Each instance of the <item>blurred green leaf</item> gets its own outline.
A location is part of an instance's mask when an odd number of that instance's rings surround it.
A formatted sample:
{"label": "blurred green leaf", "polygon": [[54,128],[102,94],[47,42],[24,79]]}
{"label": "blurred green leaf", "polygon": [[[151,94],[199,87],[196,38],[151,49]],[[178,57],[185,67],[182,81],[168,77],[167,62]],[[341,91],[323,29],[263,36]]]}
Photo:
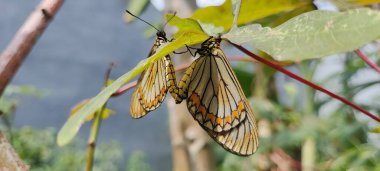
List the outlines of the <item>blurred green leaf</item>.
{"label": "blurred green leaf", "polygon": [[[170,25],[175,26],[178,28],[178,31],[173,35],[174,39],[179,39],[184,36],[188,36],[187,39],[189,40],[186,40],[192,44],[195,44],[200,42],[202,42],[198,40],[200,39],[204,40],[208,38],[208,35],[205,34],[202,28],[196,20],[190,18],[186,18],[184,19],[177,16],[173,16],[173,14],[167,14],[166,17],[166,19],[172,18],[171,19],[169,22]],[[195,39],[193,40],[190,39]]]}
{"label": "blurred green leaf", "polygon": [[[305,0],[273,0],[269,1],[265,0],[243,0],[241,6],[237,23],[239,25],[246,24],[259,19],[285,11],[289,11],[307,4],[311,4],[313,1]],[[230,0],[226,0],[225,3],[220,6],[212,6],[204,8],[199,9],[193,13],[192,18],[200,21],[204,23],[211,23],[215,25],[224,27],[224,30],[228,30],[231,28],[233,20],[232,5]]]}
{"label": "blurred green leaf", "polygon": [[148,163],[145,162],[145,160],[146,160],[143,152],[139,151],[134,151],[130,156],[127,162],[127,171],[147,171],[151,170],[151,169]]}
{"label": "blurred green leaf", "polygon": [[[13,128],[13,135],[11,139],[11,143],[20,157],[27,165],[32,166],[31,171],[62,171],[73,170],[71,171],[83,170],[83,163],[85,163],[86,149],[86,141],[81,139],[76,139],[70,146],[62,147],[58,147],[55,143],[54,139],[56,135],[54,130],[50,128],[46,129],[38,129],[38,130],[27,127],[21,128]],[[110,141],[105,141],[97,145],[93,171],[106,170],[119,170],[118,165],[122,160],[122,149],[119,143]]]}
{"label": "blurred green leaf", "polygon": [[242,87],[244,94],[248,97],[250,97],[252,95],[251,86],[254,79],[254,77],[252,73],[240,68],[241,67],[233,67],[233,70],[237,77]]}
{"label": "blurred green leaf", "polygon": [[371,130],[371,132],[376,133],[380,133],[380,126],[377,127]]}
{"label": "blurred green leaf", "polygon": [[380,36],[380,12],[369,9],[355,9],[346,12],[316,11],[308,12],[296,17],[273,29],[267,27],[264,28],[257,24],[240,27],[232,30],[222,37],[230,40],[235,43],[239,44],[247,42],[253,43],[255,47],[267,53],[277,60],[287,60],[296,61],[313,58],[318,58],[333,54],[354,50],[375,39]]}
{"label": "blurred green leaf", "polygon": [[307,12],[311,11],[316,10],[316,8],[311,2],[310,4],[306,4],[297,8],[294,9],[294,10],[287,12],[284,13],[280,15],[273,20],[271,21],[269,26],[274,27],[275,27],[287,21],[292,18]]}
{"label": "blurred green leaf", "polygon": [[[147,6],[149,4],[149,0],[129,0],[129,2],[127,6],[127,10],[131,12],[133,14],[137,16],[139,16],[142,12]],[[127,23],[132,21],[136,18],[126,13],[124,14],[124,18]]]}
{"label": "blurred green leaf", "polygon": [[30,95],[40,97],[45,96],[47,93],[47,91],[42,90],[32,86],[24,86],[8,85],[5,90],[4,93],[4,95],[8,96],[16,94],[25,95]]}

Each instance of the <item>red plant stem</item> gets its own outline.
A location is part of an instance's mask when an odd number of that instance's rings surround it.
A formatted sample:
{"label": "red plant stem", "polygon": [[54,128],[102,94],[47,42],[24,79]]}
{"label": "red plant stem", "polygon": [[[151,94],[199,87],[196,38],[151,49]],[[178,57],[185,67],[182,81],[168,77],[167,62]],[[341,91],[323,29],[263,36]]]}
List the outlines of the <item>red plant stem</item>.
{"label": "red plant stem", "polygon": [[377,64],[373,62],[365,55],[358,49],[354,51],[356,52],[355,53],[360,57],[371,67],[376,71],[380,73],[380,67],[378,66],[377,65]]}
{"label": "red plant stem", "polygon": [[6,48],[0,55],[0,97],[3,92],[5,88],[13,77],[21,64],[31,50],[33,46],[36,42],[39,37],[44,31],[61,6],[65,0],[41,0],[40,4],[36,8],[30,15],[23,25],[20,28],[16,34]]}
{"label": "red plant stem", "polygon": [[325,89],[311,82],[306,80],[287,70],[278,65],[271,62],[265,59],[254,54],[248,50],[241,46],[231,42],[228,42],[244,53],[257,60],[287,75],[307,85],[324,93],[336,99],[337,99],[346,104],[363,113],[378,122],[380,122],[380,118],[374,115],[355,104],[344,98]]}

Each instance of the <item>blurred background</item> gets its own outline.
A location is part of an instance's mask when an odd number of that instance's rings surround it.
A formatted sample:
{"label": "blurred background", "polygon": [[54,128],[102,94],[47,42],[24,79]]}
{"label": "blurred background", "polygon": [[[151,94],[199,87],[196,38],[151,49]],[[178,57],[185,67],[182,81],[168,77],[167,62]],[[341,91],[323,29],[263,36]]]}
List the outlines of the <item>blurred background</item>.
{"label": "blurred background", "polygon": [[[125,11],[130,1],[119,0],[115,1],[83,0],[81,1],[66,1],[22,65],[1,101],[1,108],[13,114],[8,117],[3,117],[1,127],[9,133],[11,141],[22,158],[36,170],[53,170],[57,168],[81,170],[85,159],[86,141],[88,137],[90,123],[84,125],[74,143],[62,148],[57,147],[55,140],[57,132],[67,120],[71,108],[82,100],[96,95],[102,87],[105,72],[111,61],[118,65],[112,71],[111,78],[117,78],[134,67],[139,61],[145,58],[154,42],[152,29],[142,22],[125,23]],[[283,170],[301,170],[301,162],[310,160],[318,170],[334,169],[380,169],[377,165],[380,159],[379,142],[379,134],[369,132],[377,124],[348,107],[293,80],[262,65],[243,62],[233,62],[234,69],[242,83],[245,91],[258,115],[261,140],[259,153],[248,158],[242,158],[228,153],[211,141],[212,160],[218,170],[245,170],[254,168],[260,170],[279,168]],[[129,116],[129,104],[132,91],[128,91],[124,95],[111,99],[108,105],[114,112],[110,117],[102,122],[96,154],[95,170],[171,170],[173,166],[172,149],[167,104],[162,106],[142,119],[136,120]],[[353,53],[338,54],[321,60],[312,60],[290,65],[288,69],[316,83],[353,101],[375,113],[379,113],[379,91],[380,75],[370,68]],[[40,0],[0,0],[0,49],[4,49],[30,13]],[[139,16],[154,24],[162,24],[165,5],[171,4],[173,9],[177,4],[187,6],[192,10],[201,7],[223,4],[224,0],[200,0],[192,2],[180,1],[167,2],[163,0],[151,0]],[[379,43],[373,42],[362,49],[375,62],[379,63]],[[317,7],[311,4],[307,10],[291,11],[260,20],[263,25],[269,25],[276,17],[288,15],[290,17]],[[339,4],[326,1],[318,1],[314,3],[320,9],[338,10],[342,8]],[[243,55],[232,48],[225,46],[227,56]],[[179,12],[181,17],[190,17]]]}

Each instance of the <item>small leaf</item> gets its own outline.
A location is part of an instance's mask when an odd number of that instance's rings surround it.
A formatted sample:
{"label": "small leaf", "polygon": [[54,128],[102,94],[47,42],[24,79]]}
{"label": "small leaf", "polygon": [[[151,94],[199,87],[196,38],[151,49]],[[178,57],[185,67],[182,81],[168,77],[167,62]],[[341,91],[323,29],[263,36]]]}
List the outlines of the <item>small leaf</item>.
{"label": "small leaf", "polygon": [[[87,104],[90,99],[85,99],[87,100],[84,100],[79,103],[72,108],[70,112],[70,117],[71,117],[77,112],[86,104]],[[114,114],[114,111],[108,108],[105,108],[103,111],[102,115],[102,119],[107,119],[113,112]],[[94,117],[96,112],[93,113],[86,118],[85,121],[91,121]]]}
{"label": "small leaf", "polygon": [[[128,11],[129,11],[133,14],[137,16],[139,16],[141,13],[147,6],[149,2],[148,0],[130,0],[127,6]],[[127,23],[132,21],[136,18],[126,13],[124,14],[124,18]]]}
{"label": "small leaf", "polygon": [[233,29],[228,33],[223,36],[233,42],[239,44],[247,42],[253,43],[256,48],[267,53],[277,60],[287,60],[296,61],[313,58],[318,58],[333,54],[345,52],[354,50],[379,37],[380,33],[380,12],[369,9],[355,9],[344,12],[320,11],[314,11],[306,13],[296,17],[273,29],[268,27],[264,28],[257,24],[254,24]]}
{"label": "small leaf", "polygon": [[370,132],[376,133],[380,133],[380,126],[378,127],[377,127],[371,130]]}
{"label": "small leaf", "polygon": [[171,19],[168,24],[175,26],[179,29],[178,30],[174,35],[173,37],[176,39],[180,37],[184,34],[188,33],[201,34],[205,34],[201,27],[196,20],[190,18],[186,18],[184,19],[177,16],[173,16],[173,14],[167,14],[166,17],[167,20],[171,18]]}

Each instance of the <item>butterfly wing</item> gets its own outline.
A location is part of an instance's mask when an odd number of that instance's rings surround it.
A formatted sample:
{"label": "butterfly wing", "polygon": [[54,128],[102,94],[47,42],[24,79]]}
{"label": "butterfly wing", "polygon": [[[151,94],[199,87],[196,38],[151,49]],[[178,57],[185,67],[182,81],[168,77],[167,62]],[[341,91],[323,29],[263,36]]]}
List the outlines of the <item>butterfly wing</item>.
{"label": "butterfly wing", "polygon": [[248,155],[252,154],[256,151],[258,144],[257,128],[253,113],[235,75],[222,50],[218,48],[212,48],[212,53],[208,56],[201,56],[196,60],[192,64],[187,70],[179,85],[180,93],[183,97],[187,97],[187,105],[190,112],[199,123],[209,134],[216,141],[229,151],[239,155]]}
{"label": "butterfly wing", "polygon": [[[166,68],[170,61],[170,57],[169,55],[163,58],[162,58],[155,62],[151,65],[141,74],[132,96],[131,102],[130,113],[133,118],[140,118],[146,115],[150,111],[155,110],[163,101],[166,95],[168,88],[166,78],[167,80]],[[155,53],[156,49],[162,44],[162,39],[161,41],[158,37],[149,54],[149,56]]]}
{"label": "butterfly wing", "polygon": [[190,112],[198,122],[207,128],[216,132],[227,131],[236,126],[246,118],[247,112],[245,109],[244,100],[240,91],[240,85],[228,63],[224,62],[223,57],[217,56],[200,56],[195,62],[194,70],[190,78],[190,83],[188,87],[187,100],[187,104]]}

